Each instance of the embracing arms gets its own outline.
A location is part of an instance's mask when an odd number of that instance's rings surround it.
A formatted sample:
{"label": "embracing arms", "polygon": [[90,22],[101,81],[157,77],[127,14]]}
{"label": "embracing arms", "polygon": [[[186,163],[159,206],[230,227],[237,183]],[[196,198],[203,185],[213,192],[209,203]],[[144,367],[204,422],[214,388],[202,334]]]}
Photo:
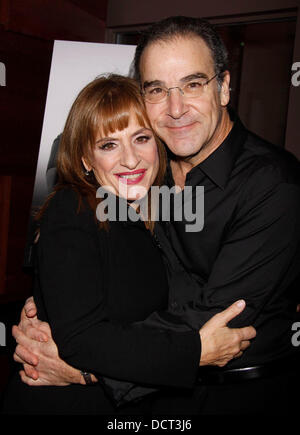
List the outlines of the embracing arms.
{"label": "embracing arms", "polygon": [[[14,355],[15,361],[23,364],[23,369],[20,373],[22,380],[29,385],[35,386],[46,385],[56,385],[61,386],[75,383],[86,384],[79,370],[65,363],[59,356],[58,350],[52,336],[50,328],[48,324],[37,319],[36,306],[32,297],[27,300],[22,312],[19,325],[13,327],[13,335],[18,343]],[[250,344],[249,340],[255,337],[255,331],[253,327],[248,327],[237,329],[228,328],[226,325],[230,320],[241,313],[245,306],[244,301],[238,301],[220,314],[216,315],[200,329],[201,345],[202,350],[201,355],[200,366],[210,365],[222,367],[233,358],[239,357],[242,353]],[[93,375],[92,374],[94,383],[98,379]],[[122,360],[120,356],[120,364],[122,364]]]}
{"label": "embracing arms", "polygon": [[[86,220],[82,221],[72,210],[76,208],[69,197],[56,197],[55,207],[49,211],[46,223],[42,229],[39,243],[40,277],[43,300],[54,339],[57,343],[60,357],[69,364],[84,370],[119,379],[158,385],[191,386],[195,379],[200,358],[200,344],[199,333],[183,326],[176,329],[144,327],[143,322],[125,326],[110,323],[107,317],[102,281],[101,261],[96,233]],[[227,322],[241,312],[244,306],[233,305],[210,321],[200,331],[202,345],[200,365],[210,364],[222,366],[244,349],[249,346],[249,339],[254,338],[255,332],[251,327],[233,330],[226,327]],[[25,361],[23,336],[21,329],[30,335],[37,323],[37,319],[32,323],[23,316],[20,329],[14,328],[14,334],[20,344],[16,352],[19,358]],[[37,343],[38,349],[34,348],[31,342],[25,342],[25,347],[31,349],[32,362],[36,362],[32,354],[37,353],[40,359],[43,352],[48,353],[57,358],[49,330],[47,330],[49,339],[47,351],[43,343]]]}

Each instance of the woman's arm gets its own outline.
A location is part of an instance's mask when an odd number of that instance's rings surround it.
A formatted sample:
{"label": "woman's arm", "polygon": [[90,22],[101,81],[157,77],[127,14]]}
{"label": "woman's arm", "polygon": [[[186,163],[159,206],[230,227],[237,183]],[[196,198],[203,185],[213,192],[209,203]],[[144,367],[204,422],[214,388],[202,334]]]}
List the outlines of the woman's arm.
{"label": "woman's arm", "polygon": [[[48,324],[37,319],[37,309],[32,296],[26,302],[22,311],[19,325],[13,327],[13,335],[18,344],[15,351],[14,357],[15,361],[23,364],[24,370],[22,378],[24,382],[30,385],[61,385],[65,382],[70,383],[78,383],[85,384],[84,380],[80,374],[80,371],[70,366],[59,358],[57,347],[53,340],[50,328]],[[200,331],[200,335],[204,352],[201,353],[200,365],[216,365],[222,368],[230,359],[239,357],[242,353],[249,345],[249,339],[255,337],[255,332],[253,328],[243,328],[243,330],[236,330],[226,327],[227,323],[243,311],[245,304],[241,301],[239,301],[222,312],[215,316],[204,325]],[[64,369],[61,370],[62,363],[64,363]],[[92,375],[94,383],[97,379]],[[53,351],[49,352],[49,346]]]}
{"label": "woman's arm", "polygon": [[104,276],[105,272],[102,268],[103,260],[99,247],[97,228],[88,212],[76,213],[77,199],[73,191],[57,192],[42,223],[38,250],[41,296],[54,339],[58,346],[59,354],[67,363],[83,370],[101,374],[113,378],[141,383],[185,387],[193,386],[200,358],[200,341],[198,332],[186,329],[182,332],[172,331],[166,329],[146,327],[142,324],[120,325],[111,323],[107,311]]}
{"label": "woman's arm", "polygon": [[[143,360],[147,367],[142,366],[141,371],[138,376],[144,383],[143,372],[150,365],[150,370],[153,370],[151,353],[160,348],[162,339],[163,346],[168,345],[166,352],[168,360],[162,366],[165,371],[159,374],[162,385],[172,385],[189,386],[183,383],[180,371],[173,372],[175,381],[167,377],[172,365],[173,369],[177,363],[174,348],[168,353],[173,344],[172,338],[180,337],[176,329],[184,329],[190,332],[188,328],[174,322],[173,331],[163,331],[164,328],[170,328],[169,318],[164,326],[162,317],[154,316],[144,322],[126,327],[117,327],[106,321],[98,323],[98,318],[94,327],[106,334],[109,345],[113,345],[112,354],[118,358],[114,377],[119,378],[125,364],[130,364],[134,368],[142,362],[139,353],[129,354],[129,361],[124,352],[120,354],[121,349],[127,348],[130,343],[136,346],[136,339],[141,343],[140,350],[149,352]],[[14,327],[14,335],[18,343],[15,355],[16,360],[24,364],[24,368],[28,377],[26,381],[34,386],[38,377],[48,376],[48,369],[57,376],[56,382],[79,382],[75,380],[79,372],[69,366],[59,358],[57,353],[52,353],[52,361],[49,357],[49,346],[45,343],[40,343],[40,338],[47,340],[47,335],[39,330],[37,324],[32,324],[30,318],[35,322],[36,309],[33,301],[28,301],[22,315],[20,324],[20,328]],[[244,328],[240,330],[233,330],[226,327],[227,322],[240,313],[245,308],[234,303],[231,307],[216,316],[203,327],[200,332],[202,344],[201,365],[209,364],[223,366],[232,358],[237,355],[249,345],[249,341],[255,334],[252,328]],[[87,326],[80,337],[86,336],[86,340],[76,343],[76,335],[72,345],[75,349],[74,366],[82,368],[91,367],[90,371],[100,372],[99,367],[102,367],[102,372],[106,375],[105,369],[100,362],[95,364],[95,359],[90,357],[91,352],[97,351],[101,360],[109,351],[104,340],[95,335],[90,341],[90,330]],[[59,313],[63,318],[70,315],[68,300],[57,303],[61,298],[61,294],[56,297],[50,292],[50,301],[53,306],[52,310],[55,315],[59,306]],[[55,211],[54,218],[63,222],[52,224],[51,229],[66,225],[64,214]],[[65,273],[67,268],[61,266],[65,264],[66,256],[60,260],[57,254],[54,260]],[[101,299],[104,293],[98,292],[91,306],[95,309],[95,303],[101,307]],[[154,357],[156,364],[156,371],[160,369],[161,358],[159,353],[158,358]],[[199,354],[196,349],[193,356],[196,360],[194,366],[199,366]],[[156,337],[156,341],[144,342],[144,338],[147,333],[150,340]],[[80,228],[90,233],[85,223],[81,222]],[[98,253],[89,260],[85,257],[89,264],[98,258]],[[72,321],[70,327],[63,329],[62,336],[68,331],[72,330]],[[194,332],[193,336],[199,344],[199,332]],[[59,241],[65,243],[64,238],[66,231],[59,237]],[[69,217],[67,226],[69,230],[73,218]],[[155,375],[150,383],[156,384],[156,373],[151,372]],[[56,345],[52,340],[50,331],[49,338],[52,347]],[[94,234],[90,242],[92,247],[96,238]],[[125,374],[123,379],[138,379],[129,376]],[[96,283],[99,278],[95,277],[91,282]],[[98,265],[95,270],[99,269],[100,260],[96,260]],[[57,275],[53,275],[54,283],[54,289]],[[77,232],[77,227],[73,225],[73,231]],[[75,270],[81,270],[82,263]],[[74,289],[79,281],[75,279]],[[58,236],[49,238],[55,241]],[[47,286],[51,281],[51,277],[47,281]],[[79,344],[79,355],[76,348]],[[73,247],[71,258],[75,252]],[[99,319],[103,315],[100,310]],[[69,242],[73,243],[74,236]],[[125,338],[118,338],[118,331],[120,336]],[[53,250],[56,254],[55,244]],[[91,252],[90,247],[86,252]],[[172,362],[172,354],[175,359]],[[62,363],[65,364],[61,370]],[[77,293],[73,291],[73,296]],[[113,336],[108,333],[113,332]]]}

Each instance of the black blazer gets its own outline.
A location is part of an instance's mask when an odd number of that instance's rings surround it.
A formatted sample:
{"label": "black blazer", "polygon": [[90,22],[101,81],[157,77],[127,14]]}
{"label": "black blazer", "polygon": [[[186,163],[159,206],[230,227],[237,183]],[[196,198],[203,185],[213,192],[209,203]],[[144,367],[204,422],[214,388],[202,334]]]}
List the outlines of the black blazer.
{"label": "black blazer", "polygon": [[154,311],[167,309],[168,290],[164,267],[159,251],[154,243],[151,235],[142,222],[109,222],[109,232],[99,229],[94,213],[84,201],[78,213],[78,195],[69,188],[56,193],[43,217],[40,228],[40,237],[37,248],[38,272],[34,294],[38,308],[38,316],[50,324],[54,340],[57,344],[61,358],[74,367],[95,373],[101,380],[104,376],[124,381],[129,381],[144,385],[184,387],[191,387],[195,381],[200,357],[200,343],[198,331],[194,331],[181,325],[165,326],[161,320],[157,323],[155,314],[150,316]]}

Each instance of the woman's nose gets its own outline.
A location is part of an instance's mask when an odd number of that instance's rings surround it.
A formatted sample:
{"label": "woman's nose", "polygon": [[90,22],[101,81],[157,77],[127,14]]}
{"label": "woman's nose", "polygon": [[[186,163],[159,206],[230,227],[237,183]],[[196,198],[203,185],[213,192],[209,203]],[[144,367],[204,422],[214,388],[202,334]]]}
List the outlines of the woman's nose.
{"label": "woman's nose", "polygon": [[124,166],[129,169],[135,169],[138,165],[140,161],[140,159],[136,150],[135,147],[130,144],[126,144],[123,149],[122,152],[120,163],[123,167]]}

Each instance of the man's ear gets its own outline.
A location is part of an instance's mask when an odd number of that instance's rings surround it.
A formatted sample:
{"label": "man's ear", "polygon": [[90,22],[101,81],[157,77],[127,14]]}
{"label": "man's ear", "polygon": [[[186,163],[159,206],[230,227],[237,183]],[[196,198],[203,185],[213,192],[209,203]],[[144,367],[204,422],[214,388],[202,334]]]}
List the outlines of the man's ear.
{"label": "man's ear", "polygon": [[81,159],[84,166],[85,170],[89,172],[90,171],[92,170],[92,166],[89,164],[87,159],[83,157]]}
{"label": "man's ear", "polygon": [[228,105],[230,98],[230,75],[229,71],[226,70],[226,71],[222,73],[223,77],[223,81],[221,86],[220,97],[221,106],[225,107],[226,106]]}

